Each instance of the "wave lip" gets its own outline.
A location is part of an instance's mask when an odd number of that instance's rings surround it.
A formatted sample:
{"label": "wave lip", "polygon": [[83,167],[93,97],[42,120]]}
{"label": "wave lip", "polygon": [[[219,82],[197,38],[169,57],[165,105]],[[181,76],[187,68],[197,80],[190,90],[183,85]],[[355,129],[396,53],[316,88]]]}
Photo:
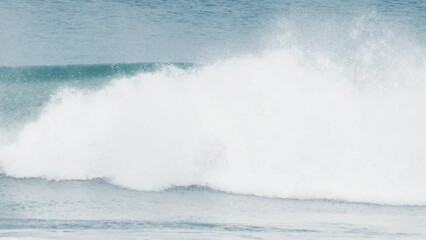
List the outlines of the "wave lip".
{"label": "wave lip", "polygon": [[129,77],[141,72],[153,72],[165,66],[175,66],[181,68],[189,68],[194,64],[184,63],[120,63],[118,64],[98,64],[76,65],[62,65],[40,66],[3,67],[0,67],[0,82],[55,82],[59,81],[63,82],[68,81],[83,81],[81,80],[89,81],[95,79],[113,78],[124,77]]}

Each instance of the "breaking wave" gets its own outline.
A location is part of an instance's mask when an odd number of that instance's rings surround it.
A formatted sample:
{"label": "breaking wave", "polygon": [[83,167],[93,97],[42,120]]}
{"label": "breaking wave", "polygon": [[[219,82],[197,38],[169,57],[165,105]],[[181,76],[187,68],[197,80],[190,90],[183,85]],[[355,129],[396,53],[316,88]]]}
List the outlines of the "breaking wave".
{"label": "breaking wave", "polygon": [[[13,139],[0,145],[0,166],[5,174],[16,177],[40,177],[56,180],[103,178],[114,184],[134,189],[159,191],[174,186],[198,185],[229,192],[288,198],[323,198],[367,202],[399,204],[426,204],[425,172],[426,168],[426,87],[424,83],[426,75],[426,60],[420,47],[405,48],[382,36],[364,41],[342,57],[300,45],[282,46],[256,55],[242,56],[184,69],[172,65],[152,72],[141,72],[133,76],[119,77],[99,89],[85,90],[69,87],[57,92],[35,120],[25,124]],[[356,41],[360,33],[352,29],[347,38]]]}

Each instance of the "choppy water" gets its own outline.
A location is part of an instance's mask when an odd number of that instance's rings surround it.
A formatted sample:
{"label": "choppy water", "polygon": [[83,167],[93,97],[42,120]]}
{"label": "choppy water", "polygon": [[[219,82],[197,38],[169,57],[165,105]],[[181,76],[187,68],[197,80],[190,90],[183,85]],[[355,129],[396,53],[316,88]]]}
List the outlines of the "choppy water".
{"label": "choppy water", "polygon": [[426,85],[425,39],[426,5],[423,1],[266,1],[259,2],[227,1],[184,2],[178,1],[76,1],[1,1],[0,6],[0,215],[0,238],[73,239],[119,238],[160,239],[424,239],[426,222],[426,145]]}

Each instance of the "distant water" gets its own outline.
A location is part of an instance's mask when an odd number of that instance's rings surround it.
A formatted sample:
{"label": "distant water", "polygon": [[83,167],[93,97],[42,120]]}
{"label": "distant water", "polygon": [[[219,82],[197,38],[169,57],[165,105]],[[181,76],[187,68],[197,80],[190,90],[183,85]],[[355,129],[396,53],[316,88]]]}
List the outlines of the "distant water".
{"label": "distant water", "polygon": [[[414,1],[380,0],[295,1],[279,0],[249,1],[186,1],[182,0],[170,1],[136,1],[132,0],[118,1],[103,0],[93,1],[79,1],[1,0],[0,5],[0,65],[49,65],[142,62],[187,62],[216,60],[242,53],[250,53],[264,49],[276,35],[281,33],[279,28],[286,24],[293,23],[296,32],[315,32],[321,24],[326,24],[329,31],[343,26],[355,16],[376,12],[383,18],[388,19],[387,24],[397,25],[411,30],[412,34],[424,40],[426,36],[426,3],[421,0]],[[288,25],[285,30],[291,30]]]}
{"label": "distant water", "polygon": [[200,2],[164,1],[154,3],[142,1],[7,1],[0,2],[0,182],[0,238],[49,239],[364,239],[425,239],[426,213],[426,107],[426,3],[422,1],[204,1]]}

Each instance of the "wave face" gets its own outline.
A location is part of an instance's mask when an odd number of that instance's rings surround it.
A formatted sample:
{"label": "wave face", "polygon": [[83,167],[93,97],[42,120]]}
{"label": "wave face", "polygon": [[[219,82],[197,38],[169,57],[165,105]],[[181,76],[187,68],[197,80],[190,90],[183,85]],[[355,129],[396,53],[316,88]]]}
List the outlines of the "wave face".
{"label": "wave face", "polygon": [[5,174],[15,177],[39,177],[56,180],[103,178],[116,185],[139,190],[159,191],[174,186],[198,185],[229,192],[286,198],[321,198],[392,204],[426,204],[425,174],[426,162],[426,109],[423,105],[426,101],[426,61],[422,47],[411,43],[409,48],[397,41],[392,34],[370,36],[372,32],[359,27],[345,30],[344,46],[353,46],[352,50],[338,54],[329,49],[308,48],[302,41],[297,44],[287,44],[257,55],[236,57],[210,64],[187,68],[167,66],[154,71],[142,71],[134,75],[118,77],[96,89],[83,90],[72,86],[60,88],[43,107],[37,118],[22,125],[18,132],[0,145],[0,165]]}
{"label": "wave face", "polygon": [[[141,72],[153,72],[160,68],[165,64],[145,63],[136,63],[132,64],[105,64],[83,65],[45,66],[5,67],[0,67],[0,127],[5,128],[18,128],[24,123],[32,120],[37,117],[44,106],[55,93],[61,89],[68,88],[78,89],[82,91],[96,90],[107,84],[113,80],[122,77],[129,77]],[[192,65],[181,63],[173,63],[174,67],[187,68]]]}

